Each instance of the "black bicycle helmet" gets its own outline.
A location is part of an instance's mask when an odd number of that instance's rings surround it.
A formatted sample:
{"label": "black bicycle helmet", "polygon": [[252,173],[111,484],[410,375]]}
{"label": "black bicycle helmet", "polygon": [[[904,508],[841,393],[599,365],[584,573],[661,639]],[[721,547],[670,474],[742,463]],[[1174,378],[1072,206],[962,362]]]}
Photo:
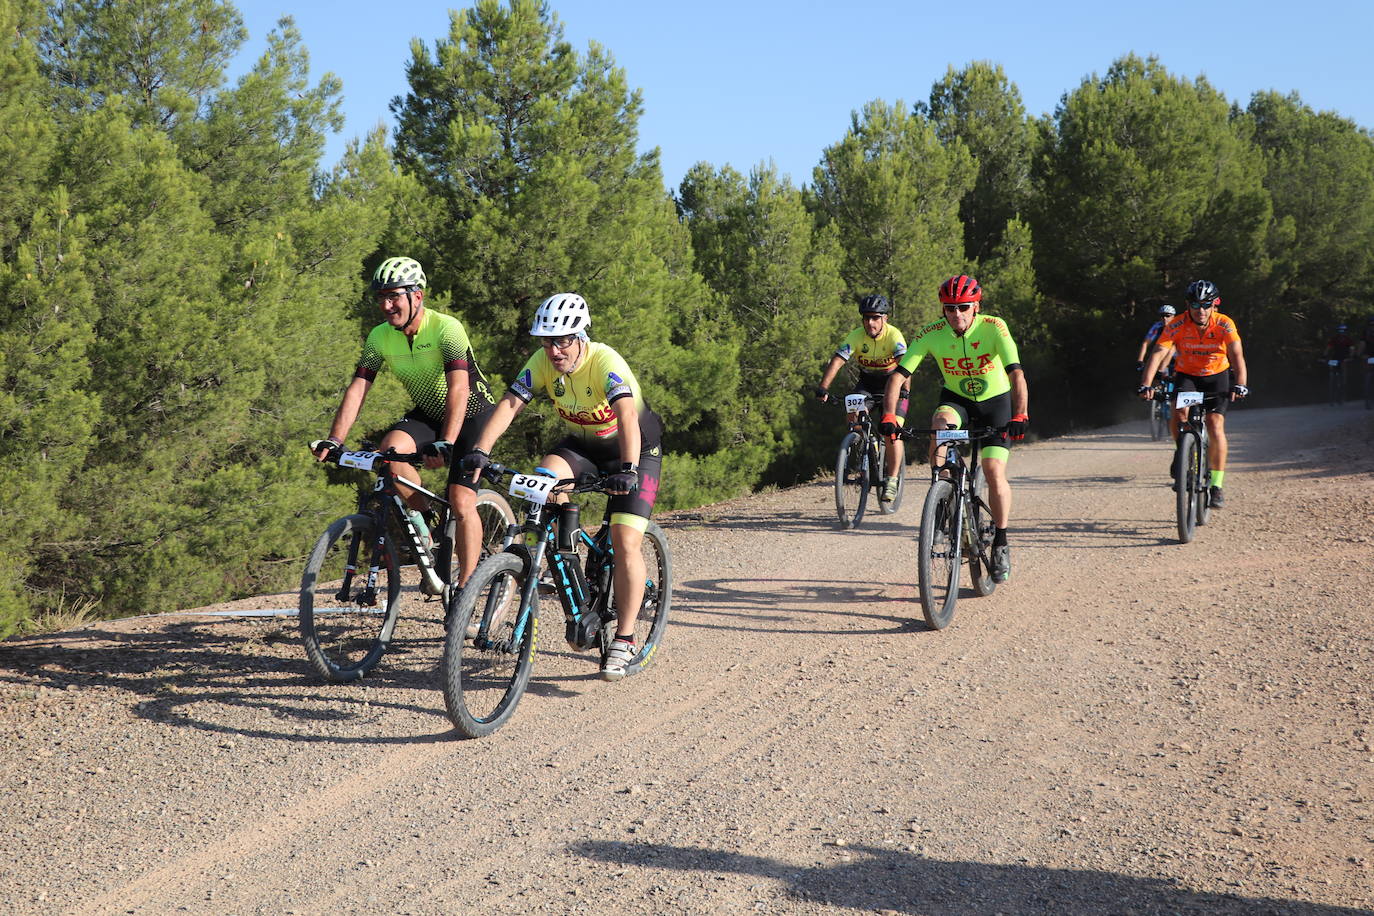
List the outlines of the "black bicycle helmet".
{"label": "black bicycle helmet", "polygon": [[859,299],[858,309],[861,314],[878,314],[887,315],[891,313],[892,309],[890,302],[885,296],[878,294],[868,294]]}
{"label": "black bicycle helmet", "polygon": [[1215,305],[1220,296],[1216,286],[1212,282],[1205,280],[1196,280],[1189,285],[1186,292],[1186,297],[1189,302],[1204,303],[1211,305]]}

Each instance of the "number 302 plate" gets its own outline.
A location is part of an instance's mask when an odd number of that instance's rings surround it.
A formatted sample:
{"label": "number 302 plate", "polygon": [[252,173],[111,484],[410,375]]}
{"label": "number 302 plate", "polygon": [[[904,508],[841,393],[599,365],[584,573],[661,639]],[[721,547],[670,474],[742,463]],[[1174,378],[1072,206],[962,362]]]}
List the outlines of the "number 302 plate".
{"label": "number 302 plate", "polygon": [[518,474],[513,477],[509,489],[510,494],[539,505],[544,505],[552,492],[554,486],[557,482],[556,478],[543,475],[534,475]]}

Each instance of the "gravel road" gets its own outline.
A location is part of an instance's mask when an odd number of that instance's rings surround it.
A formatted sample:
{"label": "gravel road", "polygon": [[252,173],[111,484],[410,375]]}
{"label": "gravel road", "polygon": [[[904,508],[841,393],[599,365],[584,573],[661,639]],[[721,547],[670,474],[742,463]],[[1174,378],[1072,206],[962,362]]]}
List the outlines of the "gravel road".
{"label": "gravel road", "polygon": [[439,606],[412,597],[391,653],[363,685],[327,686],[312,677],[289,616],[215,616],[210,612],[292,609],[293,594],[0,642],[0,912],[18,914],[546,913],[1257,914],[1327,915],[1374,912],[1374,618],[1369,605],[1374,538],[1374,422],[1361,407],[1248,409],[1233,412],[1228,503],[1188,546],[1176,543],[1165,444],[1151,442],[1140,422],[1022,447],[1012,458],[1014,579],[980,600],[967,588],[948,630],[926,630],[915,595],[914,538],[925,478],[913,467],[902,511],[837,531],[826,481],[663,517],[677,566],[673,619],[655,665],[618,685],[598,680],[592,658],[567,651],[549,615],[530,690],[511,723],[487,740],[455,740],[438,690]]}

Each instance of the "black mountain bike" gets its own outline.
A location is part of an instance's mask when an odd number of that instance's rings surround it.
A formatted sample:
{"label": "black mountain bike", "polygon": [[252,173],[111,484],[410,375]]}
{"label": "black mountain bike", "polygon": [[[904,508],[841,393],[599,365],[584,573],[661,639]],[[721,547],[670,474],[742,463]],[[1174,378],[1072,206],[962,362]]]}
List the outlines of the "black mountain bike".
{"label": "black mountain bike", "polygon": [[[1178,537],[1181,543],[1189,543],[1193,538],[1196,526],[1206,524],[1210,516],[1210,494],[1209,439],[1206,423],[1206,414],[1219,396],[1195,391],[1181,391],[1176,394],[1175,407],[1188,410],[1186,417],[1180,424],[1173,465]],[[1156,398],[1164,397],[1163,392],[1158,392]]]}
{"label": "black mountain bike", "polygon": [[[435,540],[427,549],[409,515],[387,461],[400,461],[420,466],[424,459],[417,453],[375,452],[364,442],[365,451],[332,450],[325,459],[342,467],[377,473],[376,485],[360,494],[357,512],[333,521],[314,544],[304,569],[299,596],[299,625],[307,657],[320,676],[332,682],[348,682],[365,676],[385,654],[405,603],[408,615],[440,619],[459,572],[453,554],[454,521],[448,515],[449,502],[421,486],[409,485],[429,498],[433,507],[427,520]],[[501,494],[484,489],[477,496],[477,511],[482,527],[482,556],[502,549],[515,515]],[[417,593],[440,598],[439,614],[429,615],[420,610],[421,600],[411,598]],[[412,563],[414,571],[402,569]]]}
{"label": "black mountain bike", "polygon": [[[553,504],[549,498],[560,493],[604,492],[605,477],[583,482],[516,473],[493,462],[482,473],[493,482],[510,476],[510,494],[528,503],[523,524],[504,550],[485,559],[455,598],[450,611],[451,624],[445,640],[443,688],[448,714],[458,731],[471,739],[491,734],[512,716],[529,682],[536,645],[541,591],[551,588],[563,609],[566,639],[574,650],[597,649],[602,663],[614,637],[616,624],[613,577],[614,561],[608,517],[593,536],[580,527],[580,509],[573,503]],[[650,520],[642,538],[646,580],[636,628],[638,651],[625,673],[636,674],[650,663],[663,638],[670,610],[672,590],[671,556],[663,530]]]}
{"label": "black mountain bike", "polygon": [[836,508],[841,527],[847,529],[857,527],[863,518],[871,492],[874,499],[878,499],[881,513],[892,514],[899,508],[904,494],[905,470],[898,466],[899,483],[896,498],[889,503],[880,500],[885,466],[886,440],[874,430],[871,413],[875,398],[863,393],[853,393],[845,396],[843,406],[848,413],[857,414],[841,444],[837,456],[834,487]]}
{"label": "black mountain bike", "polygon": [[1345,398],[1345,360],[1337,359],[1327,359],[1328,371],[1328,384],[1329,404],[1333,406],[1343,405]]}
{"label": "black mountain bike", "polygon": [[1163,397],[1154,397],[1149,401],[1150,417],[1150,429],[1152,441],[1159,441],[1169,434],[1169,421],[1171,410],[1169,403],[1172,399],[1174,385],[1172,377],[1162,377],[1155,382],[1155,388],[1157,392],[1163,392]]}
{"label": "black mountain bike", "polygon": [[952,621],[959,592],[960,570],[966,559],[974,594],[981,597],[992,594],[996,585],[991,576],[992,544],[995,528],[987,498],[987,487],[981,466],[981,442],[1000,432],[996,428],[904,430],[901,435],[908,440],[932,435],[945,452],[943,461],[934,468],[922,511],[918,544],[918,583],[923,616],[932,629],[944,629]]}

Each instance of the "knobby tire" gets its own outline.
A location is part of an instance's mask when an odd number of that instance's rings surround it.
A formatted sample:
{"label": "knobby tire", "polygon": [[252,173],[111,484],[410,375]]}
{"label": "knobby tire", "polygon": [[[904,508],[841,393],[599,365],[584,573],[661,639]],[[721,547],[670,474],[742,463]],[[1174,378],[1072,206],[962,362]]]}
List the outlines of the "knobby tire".
{"label": "knobby tire", "polygon": [[841,527],[847,529],[855,528],[861,522],[866,506],[871,480],[871,469],[864,469],[865,450],[862,446],[862,435],[851,430],[842,441],[837,458],[835,481],[835,497],[837,513]]}
{"label": "knobby tire", "polygon": [[[511,553],[497,553],[482,562],[457,597],[445,639],[443,658],[443,691],[448,714],[456,729],[467,738],[485,737],[498,729],[512,716],[528,684],[537,640],[538,613],[524,614],[519,602],[525,576],[523,560]],[[523,616],[527,618],[519,642],[515,638],[515,631]]]}
{"label": "knobby tire", "polygon": [[1188,543],[1192,540],[1196,521],[1197,477],[1197,467],[1198,459],[1196,433],[1184,431],[1180,435],[1177,447],[1178,453],[1174,464],[1179,474],[1175,482],[1176,500],[1177,534],[1181,543]]}
{"label": "knobby tire", "polygon": [[[672,599],[672,565],[671,554],[665,534],[657,524],[650,521],[643,535],[642,548],[646,576],[645,589],[636,623],[636,655],[626,667],[626,676],[634,675],[648,666],[661,643],[665,633]],[[608,627],[604,627],[598,640],[601,660],[604,660],[614,636],[615,625],[613,620]],[[613,577],[607,607],[615,612]]]}
{"label": "knobby tire", "polygon": [[[299,624],[306,655],[319,675],[330,682],[349,682],[365,676],[380,660],[392,636],[399,613],[401,585],[396,549],[389,534],[380,531],[372,516],[357,514],[335,520],[314,544],[303,573],[299,599]],[[350,548],[356,540],[356,569],[347,595],[339,593]],[[375,592],[368,596],[366,589],[369,567],[375,560],[379,566]]]}
{"label": "knobby tire", "polygon": [[955,489],[950,481],[936,479],[928,490],[923,507],[918,544],[918,583],[923,615],[928,625],[937,630],[945,628],[952,620],[957,599],[961,556],[960,538],[953,536],[957,511]]}

